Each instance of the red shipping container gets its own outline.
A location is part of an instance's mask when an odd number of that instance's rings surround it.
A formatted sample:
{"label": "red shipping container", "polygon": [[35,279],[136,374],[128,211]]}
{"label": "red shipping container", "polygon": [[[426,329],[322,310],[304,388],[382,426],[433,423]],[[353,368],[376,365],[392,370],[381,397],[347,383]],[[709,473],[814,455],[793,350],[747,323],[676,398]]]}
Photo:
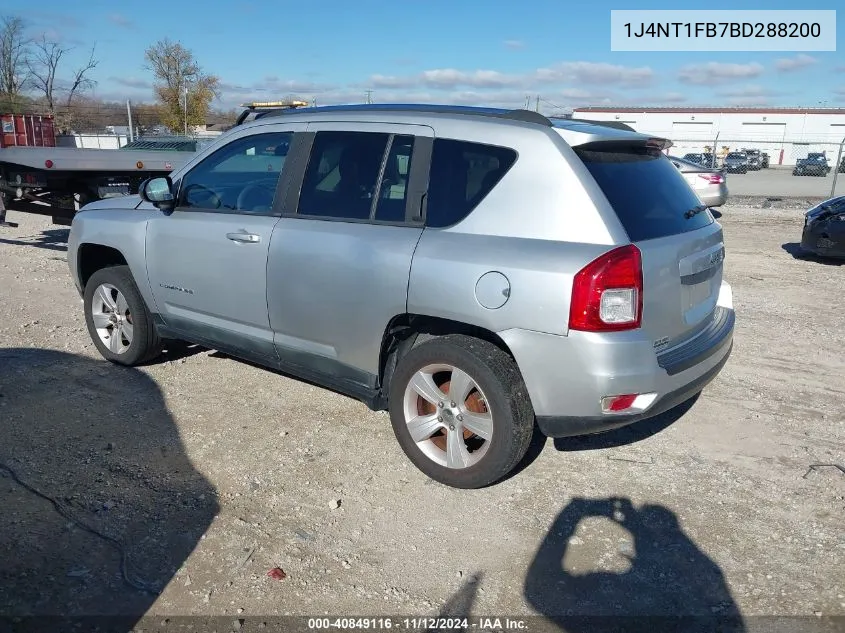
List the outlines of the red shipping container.
{"label": "red shipping container", "polygon": [[0,147],[18,147],[22,146],[39,147],[55,147],[56,143],[53,117],[49,115],[19,114],[1,114],[0,119]]}

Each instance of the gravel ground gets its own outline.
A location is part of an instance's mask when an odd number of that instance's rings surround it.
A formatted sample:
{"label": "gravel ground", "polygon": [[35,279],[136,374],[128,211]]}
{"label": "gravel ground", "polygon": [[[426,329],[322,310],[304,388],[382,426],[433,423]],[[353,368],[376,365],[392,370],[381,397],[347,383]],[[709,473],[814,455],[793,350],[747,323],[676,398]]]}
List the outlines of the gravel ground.
{"label": "gravel ground", "polygon": [[[758,615],[845,615],[845,472],[812,464],[845,464],[845,313],[845,267],[792,257],[801,229],[800,209],[722,208],[727,247],[726,278],[733,286],[738,321],[733,356],[722,373],[696,401],[657,419],[593,438],[537,442],[522,471],[500,484],[481,491],[456,491],[431,482],[409,464],[393,438],[387,417],[343,396],[188,345],[169,350],[161,361],[139,369],[118,369],[96,356],[64,258],[67,231],[40,218],[8,212],[20,228],[0,230],[0,509],[0,613],[119,613],[169,615],[395,614],[422,616],[470,610],[474,614],[570,616],[581,614],[740,614],[750,623]],[[282,581],[266,575],[277,566],[285,572]]]}

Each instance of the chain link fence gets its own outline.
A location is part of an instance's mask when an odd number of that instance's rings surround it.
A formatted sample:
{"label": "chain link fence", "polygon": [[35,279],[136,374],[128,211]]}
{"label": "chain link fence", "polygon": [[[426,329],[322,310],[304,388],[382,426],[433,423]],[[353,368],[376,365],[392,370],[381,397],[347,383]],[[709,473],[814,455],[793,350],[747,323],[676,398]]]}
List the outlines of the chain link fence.
{"label": "chain link fence", "polygon": [[[669,152],[673,156],[691,159],[726,171],[731,195],[745,196],[826,198],[836,195],[845,195],[845,138],[840,136],[824,135],[797,138],[765,136],[761,135],[744,137],[715,135],[711,139],[702,135],[698,138],[672,138],[671,134],[663,134],[672,140],[673,146]],[[741,165],[742,161],[735,155],[748,150],[759,152],[759,161],[748,161],[744,170]]]}

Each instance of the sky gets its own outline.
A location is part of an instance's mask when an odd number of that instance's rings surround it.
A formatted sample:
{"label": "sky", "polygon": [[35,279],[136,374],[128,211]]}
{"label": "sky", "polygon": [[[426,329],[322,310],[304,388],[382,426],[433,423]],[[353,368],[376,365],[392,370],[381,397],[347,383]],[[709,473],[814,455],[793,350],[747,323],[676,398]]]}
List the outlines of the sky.
{"label": "sky", "polygon": [[[152,73],[144,67],[144,50],[166,36],[191,50],[204,71],[220,77],[221,95],[212,106],[227,109],[248,101],[276,100],[294,96],[323,105],[366,101],[368,91],[373,102],[419,102],[524,107],[527,100],[548,114],[586,105],[694,106],[699,105],[845,107],[845,10],[836,24],[840,52],[611,52],[610,47],[610,9],[633,8],[622,3],[537,0],[530,2],[463,0],[428,0],[424,2],[361,0],[285,0],[229,2],[220,4],[167,1],[41,0],[17,11],[35,34],[44,34],[72,48],[64,61],[65,74],[86,61],[94,44],[99,64],[91,76],[98,82],[92,96],[106,100],[152,102]],[[836,9],[840,0],[814,3],[774,0],[752,2],[710,0],[706,9]],[[677,2],[651,2],[636,9],[678,9]]]}

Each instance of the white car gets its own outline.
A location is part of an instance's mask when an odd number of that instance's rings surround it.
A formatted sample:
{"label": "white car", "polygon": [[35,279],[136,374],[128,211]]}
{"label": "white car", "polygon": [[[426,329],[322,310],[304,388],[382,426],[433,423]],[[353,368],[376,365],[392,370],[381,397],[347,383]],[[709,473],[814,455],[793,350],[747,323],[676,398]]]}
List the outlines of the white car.
{"label": "white car", "polygon": [[711,169],[684,159],[670,156],[670,159],[702,202],[709,207],[715,207],[723,205],[727,200],[729,194],[725,173],[717,169]]}

